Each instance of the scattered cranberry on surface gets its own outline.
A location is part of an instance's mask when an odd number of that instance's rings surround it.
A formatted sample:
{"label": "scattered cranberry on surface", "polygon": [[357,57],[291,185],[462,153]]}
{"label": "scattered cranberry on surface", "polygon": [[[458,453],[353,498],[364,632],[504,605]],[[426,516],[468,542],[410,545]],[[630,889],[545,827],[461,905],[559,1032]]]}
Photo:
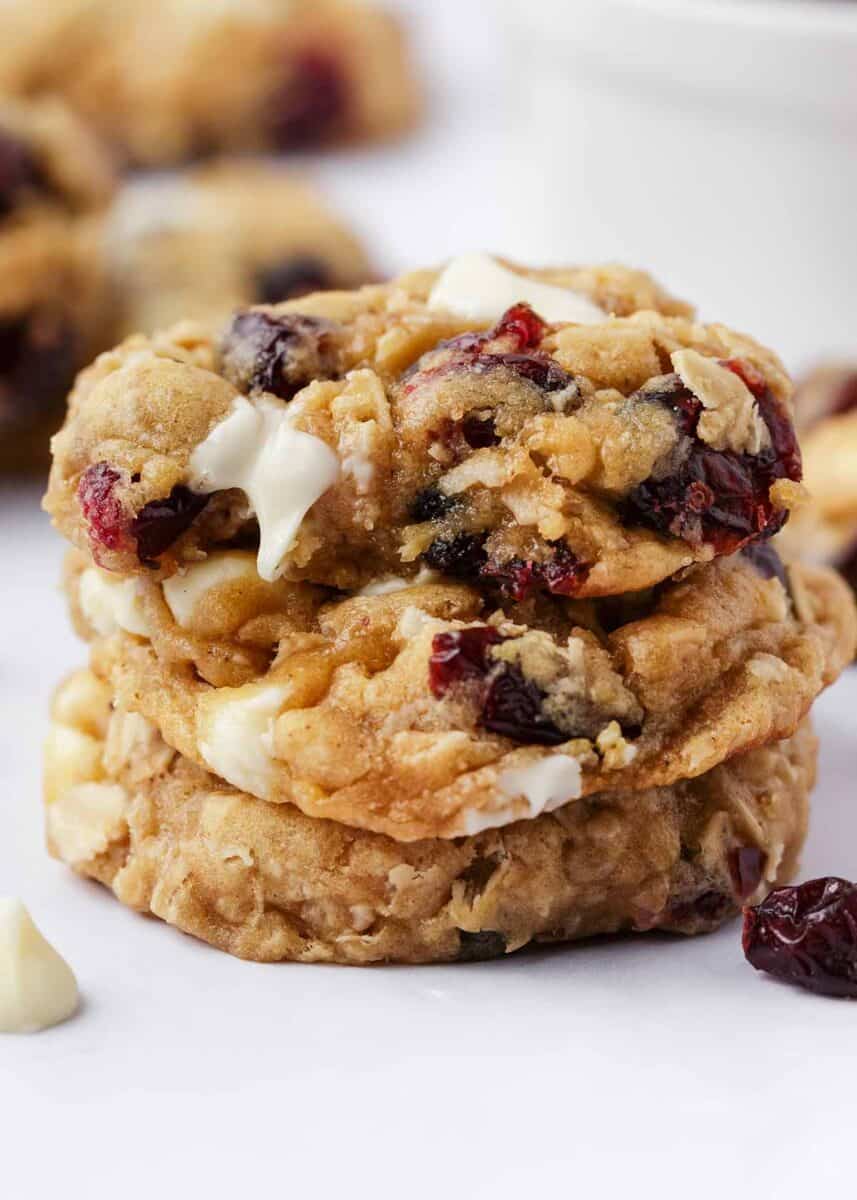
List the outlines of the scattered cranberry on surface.
{"label": "scattered cranberry on surface", "polygon": [[813,880],[800,885],[775,889],[760,905],[744,909],[743,948],[748,961],[757,969],[822,995],[857,998],[857,885],[840,878],[828,877]]}
{"label": "scattered cranberry on surface", "polygon": [[187,530],[198,515],[203,511],[210,497],[194,493],[182,485],[176,485],[167,498],[149,502],[138,512],[131,525],[131,531],[136,541],[138,556],[141,562],[147,563],[157,559]]}
{"label": "scattered cranberry on surface", "polygon": [[348,82],[338,61],[321,50],[305,51],[289,60],[284,81],[272,97],[269,108],[269,125],[275,145],[282,150],[302,149],[322,144],[340,131],[348,114],[349,91]]}

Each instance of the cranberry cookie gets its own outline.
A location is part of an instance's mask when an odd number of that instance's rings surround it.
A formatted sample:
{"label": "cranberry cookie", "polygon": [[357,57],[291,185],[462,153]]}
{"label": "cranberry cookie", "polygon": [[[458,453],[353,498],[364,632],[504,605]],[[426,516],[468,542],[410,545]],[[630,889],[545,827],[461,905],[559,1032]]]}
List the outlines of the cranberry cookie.
{"label": "cranberry cookie", "polygon": [[796,406],[796,419],[800,430],[810,501],[784,533],[783,540],[790,555],[835,565],[857,590],[857,364],[819,368],[799,388]]}
{"label": "cranberry cookie", "polygon": [[511,268],[483,255],[469,255],[438,271],[421,272],[355,292],[329,292],[238,313],[219,337],[202,327],[181,326],[153,339],[133,338],[83,372],[71,397],[67,425],[54,444],[55,463],[45,504],[61,531],[103,566],[120,573],[168,576],[182,565],[225,545],[257,545],[259,575],[354,590],[390,575],[412,580],[426,568],[520,601],[537,594],[582,598],[622,594],[652,586],[695,562],[707,562],[774,535],[802,496],[800,455],[790,417],[790,384],[775,355],[722,326],[703,326],[641,273],[610,267],[535,272]]}
{"label": "cranberry cookie", "polygon": [[404,841],[465,836],[610,790],[672,786],[755,746],[791,736],[817,695],[851,659],[857,637],[857,616],[847,590],[835,573],[819,568],[785,568],[767,545],[693,569],[686,577],[643,594],[586,602],[554,597],[494,609],[492,595],[447,579],[400,587],[389,581],[344,598],[308,584],[260,580],[250,551],[220,552],[164,581],[121,577],[88,565],[78,553],[70,563],[66,579],[78,630],[95,641],[93,662],[123,706],[150,719],[181,754],[244,792]]}
{"label": "cranberry cookie", "polygon": [[692,781],[631,792],[612,789],[535,818],[461,838],[407,843],[306,815],[290,805],[268,805],[230,786],[177,754],[147,721],[115,704],[109,687],[89,672],[79,672],[58,690],[46,759],[46,820],[49,850],[76,871],[108,885],[122,902],[240,957],[259,960],[337,961],[342,963],[472,961],[500,956],[532,942],[562,941],[603,933],[657,929],[690,934],[712,930],[748,899],[759,899],[793,874],[806,828],[807,799],[815,774],[815,738],[805,724],[787,741],[745,753]]}
{"label": "cranberry cookie", "polygon": [[321,289],[354,287],[369,280],[372,272],[360,243],[327,209],[315,190],[271,163],[225,162],[178,174],[136,179],[125,188],[111,217],[108,242],[115,293],[120,310],[122,335],[163,329],[187,317],[216,323],[225,321],[234,310],[255,303],[275,303]]}
{"label": "cranberry cookie", "polygon": [[53,0],[47,5],[24,0],[7,0],[0,8],[1,86],[22,94],[59,93],[132,163],[150,165],[180,162],[221,151],[290,150],[391,137],[415,123],[419,105],[413,73],[399,25],[392,16],[372,4],[340,0],[216,0]]}
{"label": "cranberry cookie", "polygon": [[22,468],[47,459],[47,438],[60,422],[64,399],[77,369],[105,344],[103,321],[107,309],[105,280],[98,251],[98,218],[109,201],[114,183],[109,161],[93,138],[65,108],[56,102],[25,103],[2,101],[0,105],[0,466]]}

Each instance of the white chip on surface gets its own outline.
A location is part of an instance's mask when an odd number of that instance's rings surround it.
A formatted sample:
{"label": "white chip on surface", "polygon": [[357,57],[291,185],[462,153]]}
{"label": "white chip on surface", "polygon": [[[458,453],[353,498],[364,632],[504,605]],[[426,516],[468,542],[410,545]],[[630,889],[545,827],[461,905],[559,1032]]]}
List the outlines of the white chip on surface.
{"label": "white chip on surface", "polygon": [[218,424],[194,451],[190,460],[190,487],[204,494],[234,488],[242,490],[259,521],[260,537],[257,566],[260,577],[271,583],[281,574],[284,557],[294,545],[301,523],[312,506],[340,477],[340,464],[336,455],[323,440],[294,428],[294,410],[278,399],[268,395],[252,398],[236,397],[229,415]]}
{"label": "white chip on surface", "polygon": [[36,1032],[64,1021],[76,1011],[80,1000],[77,983],[71,968],[41,934],[21,901],[13,898],[0,898],[0,1033],[27,1033]]}
{"label": "white chip on surface", "polygon": [[608,314],[582,293],[542,282],[519,274],[503,266],[488,254],[470,253],[452,260],[440,275],[429,297],[428,308],[450,312],[463,318],[488,322],[498,320],[508,308],[523,301],[528,303],[543,320],[552,323],[598,324],[606,321]]}

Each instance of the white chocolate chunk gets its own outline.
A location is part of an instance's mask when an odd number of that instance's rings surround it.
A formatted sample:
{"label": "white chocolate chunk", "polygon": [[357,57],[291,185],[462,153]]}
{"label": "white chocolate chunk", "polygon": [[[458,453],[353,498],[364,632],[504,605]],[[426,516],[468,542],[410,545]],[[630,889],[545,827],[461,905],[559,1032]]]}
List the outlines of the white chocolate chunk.
{"label": "white chocolate chunk", "polygon": [[429,309],[451,312],[463,318],[488,322],[498,320],[508,308],[522,301],[527,302],[544,321],[555,323],[597,324],[607,320],[607,314],[584,294],[536,280],[509,270],[486,253],[470,253],[452,260],[437,279],[428,300]]}
{"label": "white chocolate chunk", "polygon": [[375,581],[365,586],[355,594],[359,596],[369,597],[390,594],[412,587],[425,585],[439,582],[442,578],[440,574],[430,568],[422,567],[414,578],[410,579],[393,576],[388,576]]}
{"label": "white chocolate chunk", "polygon": [[195,610],[205,595],[227,583],[242,579],[253,581],[256,576],[256,566],[253,555],[245,551],[225,551],[211,554],[204,561],[190,565],[184,570],[165,580],[162,586],[165,601],[178,625],[185,629],[191,628]]}
{"label": "white chocolate chunk", "polygon": [[757,454],[770,444],[770,433],[759,412],[753,395],[739,376],[715,360],[691,349],[681,349],[670,355],[673,366],[683,382],[701,402],[705,410],[700,416],[697,426],[697,435],[714,449],[720,451],[729,450],[739,453]]}
{"label": "white chocolate chunk", "polygon": [[148,636],[149,629],[140,604],[137,580],[119,578],[92,566],[81,573],[79,584],[79,602],[86,621],[99,636],[107,636],[120,630],[143,637]]}
{"label": "white chocolate chunk", "polygon": [[24,905],[18,899],[0,898],[0,1033],[27,1033],[39,1031],[64,1021],[76,1011],[79,1003],[78,986],[72,970],[36,927]]}
{"label": "white chocolate chunk", "polygon": [[194,490],[206,493],[234,488],[242,490],[259,521],[260,541],[257,563],[258,573],[265,581],[272,582],[281,574],[283,558],[293,546],[302,521],[311,507],[340,477],[340,465],[337,456],[323,440],[294,428],[293,411],[282,401],[267,395],[250,399],[240,396],[235,399],[230,414],[216,426],[194,451],[190,460],[190,485]]}
{"label": "white chocolate chunk", "polygon": [[490,828],[495,828],[523,819],[532,819],[543,813],[550,812],[579,797],[582,789],[581,768],[578,760],[567,755],[557,754],[517,768],[511,768],[500,775],[498,785],[499,793],[516,802],[499,808],[470,811],[464,814],[463,833],[471,836]]}
{"label": "white chocolate chunk", "polygon": [[241,688],[220,688],[208,693],[201,699],[197,723],[200,751],[210,769],[234,786],[264,800],[271,798],[274,770],[273,747],[273,726],[287,695],[286,687],[274,684],[262,685],[251,684]]}
{"label": "white chocolate chunk", "polygon": [[48,838],[63,861],[71,865],[88,862],[107,851],[113,843],[122,839],[127,833],[126,813],[128,805],[128,795],[121,785],[102,782],[85,782],[72,787],[46,807],[46,829]]}

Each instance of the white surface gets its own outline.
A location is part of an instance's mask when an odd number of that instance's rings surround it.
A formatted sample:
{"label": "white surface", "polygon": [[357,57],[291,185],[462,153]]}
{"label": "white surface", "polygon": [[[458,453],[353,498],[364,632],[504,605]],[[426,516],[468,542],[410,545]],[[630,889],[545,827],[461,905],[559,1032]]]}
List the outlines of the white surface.
{"label": "white surface", "polygon": [[[856,1006],[818,999],[764,981],[741,960],[738,925],[694,942],[651,938],[528,954],[497,963],[435,968],[354,969],[245,965],[122,908],[108,894],[48,860],[42,849],[39,761],[49,695],[59,675],[83,662],[56,589],[61,547],[37,509],[37,492],[0,492],[0,628],[0,713],[4,768],[0,823],[0,892],[24,897],[41,929],[73,966],[83,991],[83,1009],[69,1024],[28,1039],[0,1038],[3,1195],[15,1200],[86,1196],[88,1200],[259,1197],[467,1200],[545,1197],[792,1200],[853,1193],[853,1083]],[[425,56],[450,82],[433,126],[397,152],[340,155],[322,168],[344,205],[375,238],[390,267],[437,260],[474,247],[505,249],[494,179],[504,143],[498,118],[500,93],[493,55],[498,29],[486,3],[437,0],[430,7],[437,23]],[[825,750],[804,874],[857,875],[857,817],[853,809],[857,673],[853,673],[817,706]]]}

